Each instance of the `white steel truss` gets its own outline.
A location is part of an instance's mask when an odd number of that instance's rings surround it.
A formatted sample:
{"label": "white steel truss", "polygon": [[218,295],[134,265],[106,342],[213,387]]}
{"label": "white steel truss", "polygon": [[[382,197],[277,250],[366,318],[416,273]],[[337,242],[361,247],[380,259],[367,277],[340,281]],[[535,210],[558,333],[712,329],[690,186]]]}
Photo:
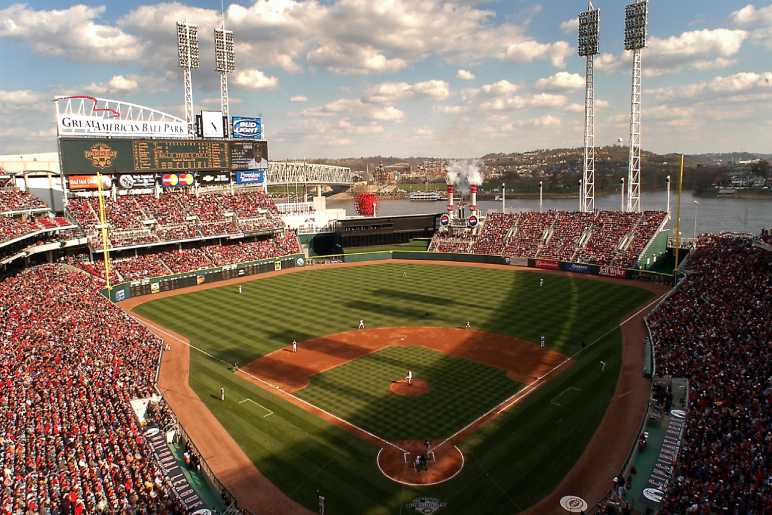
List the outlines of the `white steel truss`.
{"label": "white steel truss", "polygon": [[346,185],[353,183],[352,173],[350,168],[329,165],[299,162],[293,162],[271,161],[269,164],[267,180],[268,184],[340,184]]}
{"label": "white steel truss", "polygon": [[642,67],[642,49],[634,49],[633,54],[633,61],[631,107],[629,141],[629,154],[627,194],[627,212],[641,212],[640,204],[641,156],[641,123],[642,91],[641,87]]}
{"label": "white steel truss", "polygon": [[585,110],[584,150],[582,192],[582,211],[590,213],[595,211],[594,196],[595,154],[595,147],[594,143],[595,135],[594,112],[594,55],[586,55],[586,77]]}

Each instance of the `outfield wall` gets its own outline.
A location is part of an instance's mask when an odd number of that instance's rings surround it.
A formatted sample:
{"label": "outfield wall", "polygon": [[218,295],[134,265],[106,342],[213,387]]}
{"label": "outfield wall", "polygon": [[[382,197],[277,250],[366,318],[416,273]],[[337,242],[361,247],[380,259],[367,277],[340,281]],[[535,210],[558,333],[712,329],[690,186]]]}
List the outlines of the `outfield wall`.
{"label": "outfield wall", "polygon": [[109,296],[106,288],[102,289],[102,294],[108,297],[114,302],[119,302],[137,296],[151,295],[156,293],[246,276],[305,265],[305,258],[301,253],[277,258],[266,259],[236,264],[153,278],[135,280],[115,285],[110,289]]}
{"label": "outfield wall", "polygon": [[602,276],[614,278],[666,283],[672,283],[671,275],[642,270],[540,259],[515,258],[487,255],[423,252],[419,251],[381,251],[375,252],[305,257],[301,254],[295,254],[276,259],[267,259],[206,269],[160,277],[130,281],[113,286],[108,296],[106,287],[101,293],[116,303],[132,297],[148,295],[171,290],[289,268],[336,263],[350,263],[399,259],[421,261],[443,261],[520,266],[533,268]]}

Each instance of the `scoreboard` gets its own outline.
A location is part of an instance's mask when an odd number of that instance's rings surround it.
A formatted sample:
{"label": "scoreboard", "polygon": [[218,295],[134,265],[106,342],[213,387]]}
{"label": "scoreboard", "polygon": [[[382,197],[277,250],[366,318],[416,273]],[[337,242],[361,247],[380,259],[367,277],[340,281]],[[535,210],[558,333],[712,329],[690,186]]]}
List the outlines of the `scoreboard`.
{"label": "scoreboard", "polygon": [[179,139],[71,138],[58,138],[63,175],[89,175],[97,173],[112,174],[167,172],[217,171],[265,169],[268,165],[268,150],[266,141]]}
{"label": "scoreboard", "polygon": [[226,147],[227,143],[223,141],[168,139],[170,140],[137,140],[133,142],[133,150],[134,172],[168,171],[224,170],[230,168],[229,157]]}

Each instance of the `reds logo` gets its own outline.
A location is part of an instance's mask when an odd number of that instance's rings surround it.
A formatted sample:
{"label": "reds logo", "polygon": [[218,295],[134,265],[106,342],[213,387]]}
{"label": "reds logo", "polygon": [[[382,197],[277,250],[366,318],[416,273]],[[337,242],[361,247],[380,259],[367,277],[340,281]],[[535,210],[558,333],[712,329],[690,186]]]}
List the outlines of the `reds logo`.
{"label": "reds logo", "polygon": [[84,157],[91,163],[94,168],[108,168],[119,153],[108,145],[103,143],[93,145],[89,150],[84,152]]}

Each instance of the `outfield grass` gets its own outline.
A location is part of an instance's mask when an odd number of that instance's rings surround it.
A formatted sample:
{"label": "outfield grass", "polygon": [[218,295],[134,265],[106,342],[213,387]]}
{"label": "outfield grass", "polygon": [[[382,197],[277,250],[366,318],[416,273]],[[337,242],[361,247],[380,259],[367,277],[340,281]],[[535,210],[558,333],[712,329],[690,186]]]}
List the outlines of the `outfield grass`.
{"label": "outfield grass", "polygon": [[[388,347],[313,377],[309,386],[296,394],[302,398],[389,441],[413,439],[439,439],[447,437],[517,391],[520,385],[509,379],[504,371],[422,347]],[[390,381],[404,377],[408,369],[430,385],[430,392],[417,398],[394,395],[389,390]]]}
{"label": "outfield grass", "polygon": [[[327,496],[329,513],[361,514],[399,513],[406,503],[419,496],[434,496],[449,504],[442,513],[509,513],[527,507],[551,491],[578,458],[603,415],[616,383],[621,359],[619,331],[614,330],[621,318],[652,297],[648,291],[624,285],[548,275],[543,288],[538,288],[539,273],[432,265],[379,264],[359,268],[333,269],[319,268],[245,283],[243,296],[232,286],[152,301],[137,308],[137,312],[190,338],[192,344],[214,354],[215,360],[192,351],[190,384],[264,474],[295,500],[313,509],[317,488]],[[285,345],[293,338],[304,339],[353,329],[361,317],[371,326],[459,326],[467,319],[480,329],[535,341],[544,333],[548,345],[568,355],[611,331],[579,356],[572,367],[470,437],[462,446],[467,463],[461,474],[446,484],[418,489],[403,487],[383,477],[375,466],[376,447],[236,377],[222,361],[245,363]],[[220,384],[229,392],[224,403],[215,398]],[[609,363],[605,373],[599,373],[598,360]],[[259,404],[275,412],[268,419]],[[248,397],[256,403],[237,404]],[[350,416],[361,416],[355,409]]]}

